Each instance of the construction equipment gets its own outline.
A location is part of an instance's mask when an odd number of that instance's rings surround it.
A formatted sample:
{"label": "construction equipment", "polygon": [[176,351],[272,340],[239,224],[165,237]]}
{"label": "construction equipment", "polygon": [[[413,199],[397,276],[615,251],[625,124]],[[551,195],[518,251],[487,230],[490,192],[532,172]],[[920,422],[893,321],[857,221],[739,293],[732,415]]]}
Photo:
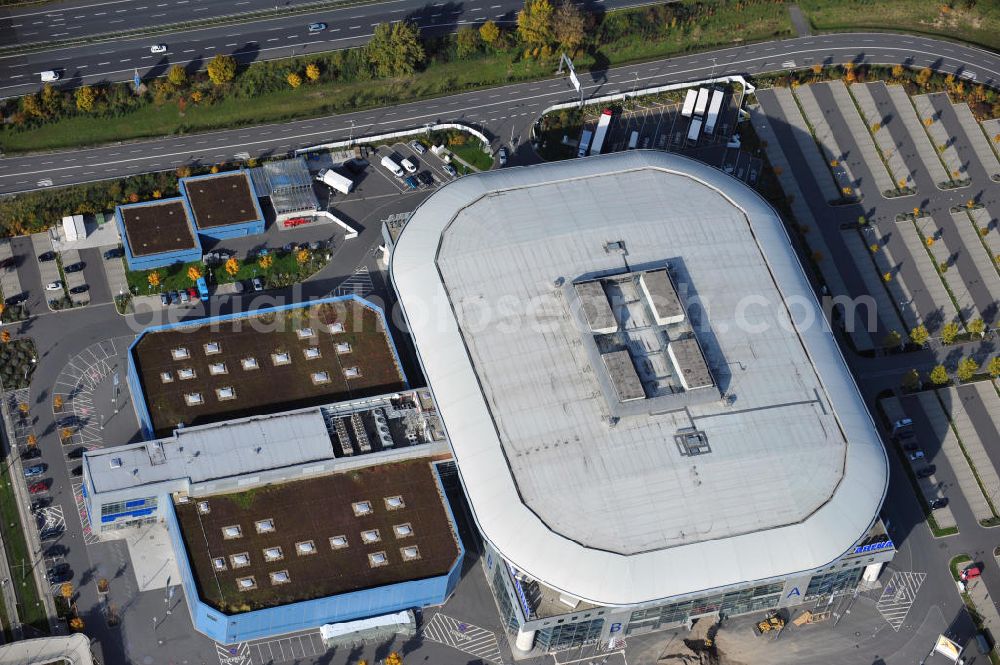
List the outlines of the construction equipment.
{"label": "construction equipment", "polygon": [[754,624],[754,631],[756,635],[760,635],[764,633],[768,633],[781,630],[785,624],[785,620],[776,610],[772,610],[766,615],[764,619]]}

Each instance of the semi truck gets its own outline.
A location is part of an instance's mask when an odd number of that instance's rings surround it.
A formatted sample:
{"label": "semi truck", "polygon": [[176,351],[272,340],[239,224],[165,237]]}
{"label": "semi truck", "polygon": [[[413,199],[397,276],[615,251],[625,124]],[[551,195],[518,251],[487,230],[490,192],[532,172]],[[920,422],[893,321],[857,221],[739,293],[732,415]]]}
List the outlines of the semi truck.
{"label": "semi truck", "polygon": [[698,92],[695,104],[694,115],[703,117],[707,107],[709,99],[709,90],[706,88],[700,88]]}
{"label": "semi truck", "polygon": [[593,135],[593,132],[585,129],[582,133],[578,149],[577,157],[582,157],[586,156],[590,146]]}
{"label": "semi truck", "polygon": [[682,117],[691,117],[693,113],[696,101],[698,95],[697,91],[693,89],[689,89],[686,94],[681,113]]}
{"label": "semi truck", "polygon": [[332,169],[324,169],[317,175],[316,179],[322,182],[328,186],[344,194],[348,194],[353,190],[354,184],[353,180],[338,173]]}
{"label": "semi truck", "polygon": [[702,128],[702,122],[701,118],[696,117],[692,119],[687,136],[687,140],[691,142],[697,142],[700,133]]}
{"label": "semi truck", "polygon": [[725,93],[721,90],[713,90],[711,99],[705,119],[705,123],[704,130],[706,134],[713,134],[721,109]]}
{"label": "semi truck", "polygon": [[612,110],[607,108],[603,110],[596,128],[590,150],[590,155],[596,155],[601,153],[603,147],[603,143],[612,118]]}
{"label": "semi truck", "polygon": [[381,165],[392,173],[397,177],[402,178],[404,174],[402,167],[394,160],[389,156],[384,156],[381,160]]}

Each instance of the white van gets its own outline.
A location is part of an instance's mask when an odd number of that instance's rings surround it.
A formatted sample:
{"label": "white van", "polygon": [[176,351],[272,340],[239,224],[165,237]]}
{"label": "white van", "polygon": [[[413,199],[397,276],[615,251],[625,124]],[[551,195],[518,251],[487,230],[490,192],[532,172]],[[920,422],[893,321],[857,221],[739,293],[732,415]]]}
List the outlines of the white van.
{"label": "white van", "polygon": [[629,140],[627,149],[631,150],[636,149],[638,142],[639,135],[638,131],[632,131]]}
{"label": "white van", "polygon": [[40,77],[42,82],[51,82],[59,80],[61,77],[60,73],[54,70],[49,70],[40,72]]}
{"label": "white van", "polygon": [[406,169],[407,172],[413,174],[417,172],[417,168],[415,164],[407,158],[403,158],[401,162],[402,166]]}
{"label": "white van", "polygon": [[381,160],[381,165],[392,173],[397,177],[403,177],[404,173],[402,168],[389,156],[384,156]]}

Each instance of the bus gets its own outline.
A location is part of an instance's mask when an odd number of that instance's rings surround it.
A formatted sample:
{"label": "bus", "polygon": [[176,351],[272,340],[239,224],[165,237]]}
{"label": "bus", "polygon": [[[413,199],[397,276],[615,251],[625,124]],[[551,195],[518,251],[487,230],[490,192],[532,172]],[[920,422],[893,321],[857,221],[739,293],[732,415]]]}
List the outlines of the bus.
{"label": "bus", "polygon": [[612,110],[607,108],[603,111],[596,128],[590,150],[591,155],[601,154],[605,137],[612,117]]}
{"label": "bus", "polygon": [[709,90],[706,88],[700,88],[697,95],[694,112],[694,115],[699,116],[703,116],[706,110],[709,98]]}
{"label": "bus", "polygon": [[721,90],[714,90],[712,94],[711,100],[705,120],[705,125],[704,130],[706,134],[713,134],[720,112],[725,93]]}
{"label": "bus", "polygon": [[688,89],[683,105],[681,113],[682,117],[691,117],[695,106],[696,99],[698,94],[695,89]]}

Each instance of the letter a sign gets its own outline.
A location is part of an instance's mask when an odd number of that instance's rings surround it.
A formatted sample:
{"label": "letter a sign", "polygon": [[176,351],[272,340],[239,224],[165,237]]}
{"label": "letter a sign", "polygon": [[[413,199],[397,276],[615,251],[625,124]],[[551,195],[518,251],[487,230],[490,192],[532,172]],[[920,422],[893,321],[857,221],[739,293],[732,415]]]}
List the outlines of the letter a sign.
{"label": "letter a sign", "polygon": [[790,598],[793,596],[801,596],[801,592],[800,592],[798,587],[793,587],[791,591],[786,595],[786,599]]}

